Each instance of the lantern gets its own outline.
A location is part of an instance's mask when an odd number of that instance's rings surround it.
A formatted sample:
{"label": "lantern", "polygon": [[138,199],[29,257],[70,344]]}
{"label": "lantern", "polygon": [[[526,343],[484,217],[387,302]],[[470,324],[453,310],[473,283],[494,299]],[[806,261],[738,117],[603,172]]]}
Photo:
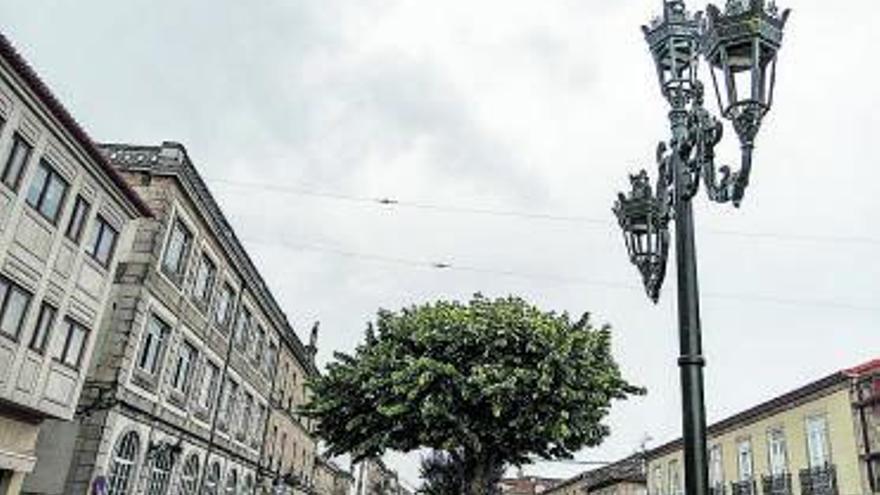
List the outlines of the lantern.
{"label": "lantern", "polygon": [[697,78],[699,47],[699,22],[697,16],[692,16],[688,13],[682,0],[665,0],[663,16],[652,21],[651,26],[641,26],[654,59],[662,93],[668,99],[683,98],[679,100],[683,105],[691,93]]}
{"label": "lantern", "polygon": [[649,297],[656,303],[664,279],[669,246],[669,212],[666,204],[653,193],[647,173],[643,169],[639,174],[630,176],[632,188],[629,196],[620,193],[613,209],[622,229],[630,260],[640,271],[645,289]]}
{"label": "lantern", "polygon": [[790,12],[786,10],[781,13],[773,0],[768,4],[763,0],[728,0],[723,12],[713,5],[707,7],[708,20],[703,35],[702,50],[709,64],[719,107],[725,118],[731,120],[743,146],[751,147],[763,117],[772,106],[777,54],[781,46],[783,29]]}

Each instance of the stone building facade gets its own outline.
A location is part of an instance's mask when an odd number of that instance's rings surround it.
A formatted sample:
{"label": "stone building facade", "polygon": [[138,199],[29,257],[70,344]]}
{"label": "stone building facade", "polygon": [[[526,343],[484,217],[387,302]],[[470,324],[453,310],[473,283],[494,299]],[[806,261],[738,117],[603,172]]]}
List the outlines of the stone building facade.
{"label": "stone building facade", "polygon": [[352,485],[353,479],[350,473],[342,469],[333,462],[318,455],[316,459],[315,480],[315,489],[317,493],[324,495],[349,495]]}
{"label": "stone building facade", "polygon": [[[880,423],[880,412],[874,392],[880,371],[880,359],[860,366],[837,372],[708,426],[709,474],[711,488],[714,494],[753,495],[760,493],[776,495],[848,495],[878,493],[876,482],[872,485],[872,466],[876,466],[874,446],[866,446],[863,425],[869,430],[867,439],[870,444],[870,429]],[[648,489],[650,495],[682,495],[684,491],[682,440],[676,440],[648,452]]]}
{"label": "stone building facade", "polygon": [[[300,362],[308,357],[299,339],[200,177],[183,146],[167,142],[157,146],[101,145],[103,153],[153,210],[155,217],[138,223],[132,245],[117,269],[111,295],[112,310],[103,320],[101,341],[81,399],[78,422],[55,424],[39,438],[37,472],[28,478],[26,489],[33,494],[85,494],[92,490],[109,495],[221,494],[259,493],[260,462],[265,447],[271,395],[276,386],[279,360],[294,355]],[[58,441],[72,444],[72,449],[54,449]]]}
{"label": "stone building facade", "polygon": [[309,345],[305,348],[301,345],[282,346],[279,358],[275,386],[270,399],[270,413],[261,465],[261,483],[273,486],[281,493],[306,493],[315,487],[315,472],[317,467],[318,447],[314,432],[313,421],[298,414],[298,409],[308,401],[310,392],[306,385],[307,380],[317,375],[318,371],[314,363],[318,328],[316,323],[311,332]]}
{"label": "stone building facade", "polygon": [[96,342],[103,338],[98,329],[107,307],[112,278],[120,253],[131,242],[133,219],[150,214],[149,209],[110,166],[90,139],[4,36],[0,35],[0,495],[18,494],[26,474],[34,469],[36,444],[41,426],[47,420],[68,420],[73,418]]}

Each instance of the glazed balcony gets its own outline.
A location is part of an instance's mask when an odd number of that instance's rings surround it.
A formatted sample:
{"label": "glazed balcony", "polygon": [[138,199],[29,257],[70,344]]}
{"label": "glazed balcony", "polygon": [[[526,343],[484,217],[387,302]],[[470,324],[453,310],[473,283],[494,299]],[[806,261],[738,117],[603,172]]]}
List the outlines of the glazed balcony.
{"label": "glazed balcony", "polygon": [[835,465],[831,464],[824,464],[826,465],[810,468],[802,469],[799,474],[802,495],[839,495],[838,490]]}
{"label": "glazed balcony", "polygon": [[770,475],[766,475],[762,477],[762,487],[763,495],[792,495],[792,481],[790,473],[780,473],[782,474]]}
{"label": "glazed balcony", "polygon": [[758,493],[755,480],[749,479],[750,480],[735,481],[731,482],[731,495],[758,495]]}

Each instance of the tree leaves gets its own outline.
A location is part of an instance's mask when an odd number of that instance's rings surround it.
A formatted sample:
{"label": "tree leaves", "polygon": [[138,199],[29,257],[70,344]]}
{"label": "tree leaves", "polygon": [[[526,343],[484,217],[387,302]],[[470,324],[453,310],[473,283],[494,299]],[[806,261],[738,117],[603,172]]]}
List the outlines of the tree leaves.
{"label": "tree leaves", "polygon": [[379,310],[375,323],[369,325],[364,342],[350,355],[338,355],[325,374],[311,382],[312,400],[301,412],[318,420],[318,432],[328,444],[331,454],[353,453],[356,458],[381,454],[386,449],[408,451],[422,447],[490,456],[498,463],[525,463],[532,454],[547,458],[567,457],[580,448],[600,443],[609,433],[603,422],[613,401],[645,392],[624,380],[611,354],[611,332],[609,327],[593,328],[588,313],[573,322],[567,313],[544,312],[515,296],[491,300],[478,294],[465,304],[455,301],[442,301],[405,308],[398,312]]}

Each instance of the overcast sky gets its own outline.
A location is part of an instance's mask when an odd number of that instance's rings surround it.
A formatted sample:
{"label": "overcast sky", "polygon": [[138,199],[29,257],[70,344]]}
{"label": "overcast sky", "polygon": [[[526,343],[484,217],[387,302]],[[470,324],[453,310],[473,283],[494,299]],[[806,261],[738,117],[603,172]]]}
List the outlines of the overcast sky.
{"label": "overcast sky", "polygon": [[[601,448],[580,453],[578,459],[606,460],[630,454],[648,434],[652,445],[674,438],[680,428],[673,266],[658,306],[648,303],[609,209],[631,170],[652,165],[656,142],[668,136],[666,113],[639,26],[660,10],[661,0],[413,0],[203,1],[113,0],[63,1],[4,0],[0,5],[0,27],[97,141],[154,144],[167,140],[183,142],[302,338],[313,320],[322,321],[319,360],[326,362],[335,350],[351,350],[378,307],[393,308],[442,297],[464,299],[477,290],[491,296],[519,294],[547,309],[590,312],[614,326],[615,351],[629,379],[648,388],[648,396],[616,405],[610,419],[614,433]],[[875,0],[787,0],[793,9],[780,61],[776,105],[759,134],[752,183],[742,209],[709,203],[702,193],[695,201],[710,419],[718,419],[837,370],[880,356],[880,224],[878,148],[880,96],[875,50],[880,44],[880,13]],[[408,481],[417,482],[417,455],[388,457]],[[525,471],[546,476],[572,476],[578,466],[542,463]],[[547,214],[563,220],[482,214],[471,210]],[[423,205],[389,207],[357,199],[386,197]],[[721,159],[736,159],[735,137],[729,126]],[[434,262],[451,264],[451,269],[430,268]]]}

